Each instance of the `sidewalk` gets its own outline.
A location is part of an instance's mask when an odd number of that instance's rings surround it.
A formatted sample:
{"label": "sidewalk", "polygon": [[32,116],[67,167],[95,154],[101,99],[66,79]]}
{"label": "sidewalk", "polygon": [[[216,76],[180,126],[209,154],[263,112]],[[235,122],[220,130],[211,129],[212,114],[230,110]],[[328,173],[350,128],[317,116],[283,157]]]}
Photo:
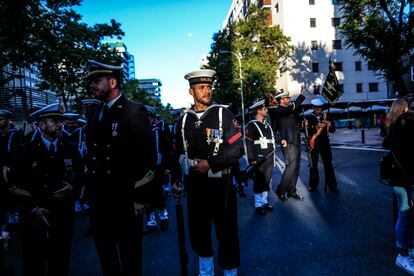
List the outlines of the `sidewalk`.
{"label": "sidewalk", "polygon": [[[335,133],[330,134],[331,144],[345,144],[357,146],[359,145],[382,146],[383,137],[381,137],[379,128],[363,129],[358,129],[338,128]],[[365,137],[365,143],[362,143],[362,134],[363,130]]]}

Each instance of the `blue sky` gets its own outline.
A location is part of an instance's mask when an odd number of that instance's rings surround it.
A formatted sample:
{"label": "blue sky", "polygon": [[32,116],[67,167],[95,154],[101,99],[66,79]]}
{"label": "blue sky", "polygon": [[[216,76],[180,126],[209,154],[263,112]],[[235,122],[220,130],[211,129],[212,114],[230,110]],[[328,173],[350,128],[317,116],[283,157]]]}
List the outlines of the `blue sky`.
{"label": "blue sky", "polygon": [[163,84],[162,91],[162,101],[163,105],[170,103],[176,108],[184,106],[189,106],[192,100],[188,93],[188,83],[183,76],[190,71],[198,69],[201,55],[209,53],[213,34],[219,31],[230,7],[232,0],[91,0],[83,0],[82,6],[75,8],[83,17],[83,21],[89,24],[100,23],[108,23],[112,18],[121,23],[121,27],[125,34],[123,39],[130,53],[135,56],[135,62],[136,78],[160,78]]}

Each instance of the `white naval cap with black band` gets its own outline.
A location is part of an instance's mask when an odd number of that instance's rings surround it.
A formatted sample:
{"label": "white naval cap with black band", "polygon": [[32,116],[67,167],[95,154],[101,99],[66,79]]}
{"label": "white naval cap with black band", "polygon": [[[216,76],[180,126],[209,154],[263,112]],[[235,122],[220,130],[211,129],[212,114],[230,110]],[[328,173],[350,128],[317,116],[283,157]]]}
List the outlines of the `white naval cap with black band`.
{"label": "white naval cap with black band", "polygon": [[205,83],[212,84],[213,82],[213,78],[216,73],[214,70],[208,69],[200,69],[202,70],[193,71],[186,74],[184,78],[189,81],[190,86],[196,84]]}

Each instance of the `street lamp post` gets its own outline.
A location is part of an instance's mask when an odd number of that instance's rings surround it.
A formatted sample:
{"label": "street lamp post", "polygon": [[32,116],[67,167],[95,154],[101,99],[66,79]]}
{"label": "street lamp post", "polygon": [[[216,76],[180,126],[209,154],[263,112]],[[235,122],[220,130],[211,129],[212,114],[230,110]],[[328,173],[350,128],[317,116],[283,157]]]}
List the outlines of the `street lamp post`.
{"label": "street lamp post", "polygon": [[236,53],[232,51],[224,50],[220,51],[219,52],[219,53],[224,54],[228,53],[232,54],[237,57],[237,59],[239,63],[239,68],[240,88],[241,99],[242,119],[242,128],[243,136],[244,158],[246,162],[247,163],[248,163],[247,154],[247,148],[245,136],[245,115],[244,104],[243,85],[242,66],[241,59],[241,55]]}
{"label": "street lamp post", "polygon": [[240,87],[241,100],[242,118],[242,123],[243,137],[245,137],[245,116],[244,103],[243,86],[242,67],[241,59],[241,55],[234,53],[236,52],[226,50],[219,51],[219,53],[223,54],[228,53],[232,54],[237,57],[237,58],[239,65],[239,69]]}

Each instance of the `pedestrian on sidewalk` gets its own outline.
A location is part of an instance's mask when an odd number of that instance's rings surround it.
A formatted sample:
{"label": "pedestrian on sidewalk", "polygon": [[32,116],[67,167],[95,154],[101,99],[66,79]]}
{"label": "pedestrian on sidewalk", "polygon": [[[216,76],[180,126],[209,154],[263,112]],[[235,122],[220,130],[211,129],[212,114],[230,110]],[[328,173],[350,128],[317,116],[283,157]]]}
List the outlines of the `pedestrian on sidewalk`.
{"label": "pedestrian on sidewalk", "polygon": [[250,107],[250,111],[254,113],[254,119],[250,121],[246,126],[246,134],[245,134],[247,149],[247,153],[249,162],[252,166],[256,166],[260,162],[264,162],[256,168],[255,167],[253,188],[255,213],[258,214],[263,215],[267,212],[272,211],[273,207],[268,203],[268,193],[270,189],[274,164],[275,154],[275,139],[273,131],[270,125],[266,120],[268,113],[267,105],[264,99],[257,102]]}
{"label": "pedestrian on sidewalk", "polygon": [[269,111],[273,129],[278,132],[281,140],[282,151],[285,159],[286,166],[281,178],[280,183],[275,192],[278,197],[282,202],[286,202],[290,198],[298,200],[304,200],[303,196],[299,195],[297,192],[296,186],[299,175],[301,154],[301,128],[299,125],[300,120],[299,115],[301,111],[300,106],[305,99],[303,86],[300,93],[295,102],[291,102],[291,98],[288,92],[282,92],[276,95],[275,98],[278,104],[277,108],[270,108]]}
{"label": "pedestrian on sidewalk", "polygon": [[329,191],[335,193],[339,193],[336,179],[334,169],[332,165],[332,155],[329,136],[329,133],[334,133],[336,129],[335,124],[328,118],[328,114],[323,110],[324,101],[318,98],[311,101],[313,112],[306,116],[305,117],[305,126],[308,130],[308,134],[310,138],[310,151],[311,163],[309,167],[310,171],[309,184],[308,191],[313,192],[317,191],[317,189],[319,182],[319,171],[318,167],[319,155],[321,156],[324,165],[325,181],[325,192],[329,187]]}
{"label": "pedestrian on sidewalk", "polygon": [[224,269],[224,275],[237,275],[237,269],[240,265],[240,254],[237,215],[237,204],[236,191],[232,183],[231,168],[236,165],[238,160],[243,154],[243,147],[242,134],[239,124],[227,107],[222,105],[212,103],[212,82],[216,71],[206,69],[188,73],[185,77],[189,82],[190,87],[189,92],[194,100],[194,105],[181,118],[178,122],[176,132],[177,157],[181,160],[176,160],[173,172],[173,187],[175,194],[179,189],[178,183],[181,178],[181,168],[184,173],[187,195],[187,208],[190,240],[193,249],[199,257],[199,275],[214,275],[212,231],[212,226],[214,225],[218,242],[218,265]]}
{"label": "pedestrian on sidewalk", "polygon": [[398,251],[398,255],[396,259],[396,265],[409,273],[414,275],[414,254],[413,250],[414,246],[413,241],[414,217],[413,201],[414,199],[414,171],[412,168],[412,162],[414,154],[414,120],[410,115],[407,101],[403,98],[398,98],[392,105],[387,115],[386,122],[385,137],[383,146],[391,151],[393,158],[393,164],[391,176],[389,184],[393,187],[394,196],[397,200],[398,212],[397,222],[395,226],[396,246]]}

